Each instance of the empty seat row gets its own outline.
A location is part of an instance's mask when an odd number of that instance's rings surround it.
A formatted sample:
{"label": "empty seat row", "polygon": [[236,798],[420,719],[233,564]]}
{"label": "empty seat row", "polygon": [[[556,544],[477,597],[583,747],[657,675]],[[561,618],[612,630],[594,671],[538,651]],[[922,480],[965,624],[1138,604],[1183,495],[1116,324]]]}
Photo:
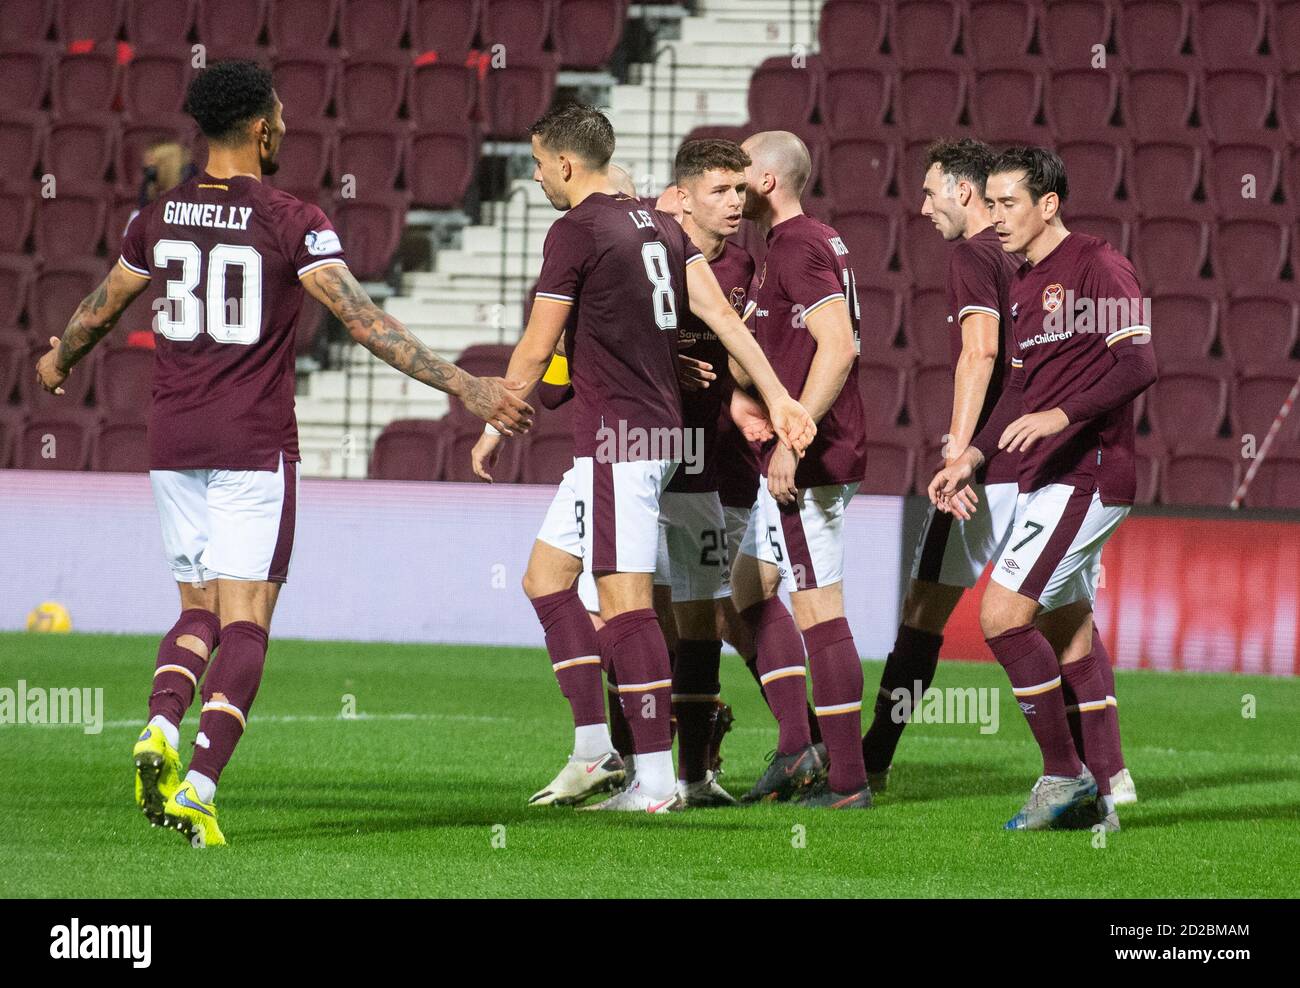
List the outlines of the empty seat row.
{"label": "empty seat row", "polygon": [[757,129],[795,129],[818,119],[836,136],[857,133],[877,135],[883,125],[894,124],[906,137],[932,135],[967,123],[983,134],[1026,132],[1061,137],[1109,128],[1120,136],[1119,124],[1142,136],[1198,130],[1219,140],[1256,136],[1275,115],[1294,136],[1300,126],[1300,71],[1285,73],[1239,67],[1201,71],[1178,65],[1155,65],[1139,69],[1060,69],[1048,72],[1045,65],[972,70],[962,66],[938,66],[921,61],[867,66],[828,66],[815,55],[804,64],[783,56],[766,59],[752,74],[749,90],[750,123]]}
{"label": "empty seat row", "polygon": [[6,0],[5,17],[0,25],[0,44],[38,44],[52,35],[61,41],[113,41],[123,36],[134,44],[182,45],[192,40],[211,46],[252,46],[264,39],[274,47],[323,48],[336,36],[340,47],[353,53],[396,50],[406,37],[414,50],[469,48],[477,36],[485,46],[500,44],[516,51],[540,50],[549,39],[566,67],[595,68],[606,63],[621,37],[629,0],[196,0]]}
{"label": "empty seat row", "polygon": [[1116,56],[1135,66],[1178,56],[1208,66],[1239,65],[1271,56],[1287,64],[1300,67],[1300,5],[1294,0],[1203,0],[1195,4],[1177,0],[986,0],[828,0],[822,7],[819,28],[821,50],[834,65],[863,64],[886,51],[907,60],[961,52],[977,60],[992,62],[1038,51],[1056,66],[1090,65],[1095,57],[1095,46],[1112,47]]}
{"label": "empty seat row", "polygon": [[94,418],[50,418],[9,414],[0,408],[0,468],[115,471],[120,472],[144,472],[150,468],[146,425],[136,422],[100,422]]}

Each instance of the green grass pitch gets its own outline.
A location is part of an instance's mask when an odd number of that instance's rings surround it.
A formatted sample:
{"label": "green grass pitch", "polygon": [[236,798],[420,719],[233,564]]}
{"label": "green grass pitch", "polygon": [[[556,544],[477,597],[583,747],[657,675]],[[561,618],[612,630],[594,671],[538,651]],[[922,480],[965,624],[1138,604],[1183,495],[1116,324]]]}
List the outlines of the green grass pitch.
{"label": "green grass pitch", "polygon": [[[175,833],[149,827],[132,803],[130,749],[143,718],[156,641],[147,637],[0,634],[0,687],[87,687],[104,689],[104,729],[95,736],[71,726],[0,725],[0,894],[25,897],[708,896],[989,896],[994,897],[1291,896],[1300,862],[1300,681],[1238,676],[1121,672],[1118,678],[1126,753],[1142,802],[1122,811],[1123,830],[1097,848],[1090,832],[1006,834],[999,827],[1019,806],[1040,768],[1037,753],[998,667],[945,662],[935,685],[1000,687],[1000,731],[982,736],[975,725],[912,725],[903,739],[890,788],[867,814],[812,811],[788,804],[652,818],[528,809],[524,801],[558,770],[571,741],[567,711],[542,650],[274,641],[249,731],[222,781],[217,803],[230,847],[196,852]],[[738,719],[724,746],[726,786],[738,794],[756,777],[775,738],[774,724],[738,658],[723,656],[723,687]],[[183,727],[183,759],[187,760],[197,721],[193,711]],[[355,697],[357,719],[340,719],[347,694]],[[879,664],[865,665],[868,695],[878,682]],[[1255,696],[1255,718],[1242,717],[1244,694]]]}

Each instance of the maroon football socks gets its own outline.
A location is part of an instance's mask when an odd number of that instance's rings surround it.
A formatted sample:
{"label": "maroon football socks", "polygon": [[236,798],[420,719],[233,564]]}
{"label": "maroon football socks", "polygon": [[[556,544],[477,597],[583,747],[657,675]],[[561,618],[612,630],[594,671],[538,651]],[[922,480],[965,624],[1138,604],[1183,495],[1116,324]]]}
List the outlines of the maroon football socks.
{"label": "maroon football socks", "polygon": [[861,743],[866,769],[871,772],[882,772],[890,766],[907,721],[906,717],[895,720],[894,711],[899,706],[894,696],[896,690],[905,690],[909,698],[907,708],[913,711],[933,682],[943,637],[900,624],[894,647],[886,659],[875,701],[873,721]]}
{"label": "maroon football socks", "polygon": [[1017,700],[1043,755],[1043,775],[1075,777],[1081,774],[1082,768],[1074,747],[1066,716],[1065,703],[1061,687],[1061,674],[1055,653],[1043,634],[1031,624],[1012,629],[985,641],[1007,674]]}

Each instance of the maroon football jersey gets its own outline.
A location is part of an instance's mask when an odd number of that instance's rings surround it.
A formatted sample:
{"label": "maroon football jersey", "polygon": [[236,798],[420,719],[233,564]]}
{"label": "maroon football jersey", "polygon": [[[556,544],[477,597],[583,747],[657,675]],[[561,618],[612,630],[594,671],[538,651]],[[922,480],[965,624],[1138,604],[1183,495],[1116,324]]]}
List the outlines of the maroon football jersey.
{"label": "maroon football jersey", "polygon": [[[703,391],[682,391],[684,426],[689,435],[701,437],[702,470],[691,473],[686,462],[677,470],[667,489],[674,492],[710,492],[720,490],[717,458],[719,414],[731,389],[727,350],[711,329],[693,313],[686,312],[678,329],[680,352],[711,364],[719,378]],[[744,316],[748,290],[754,275],[754,261],[742,247],[724,240],[724,250],[709,264],[724,294],[739,316]]]}
{"label": "maroon football jersey", "polygon": [[[994,226],[989,226],[972,237],[958,242],[950,254],[947,285],[948,322],[954,373],[962,350],[961,320],[970,312],[985,312],[999,319],[999,353],[975,429],[977,434],[988,419],[1005,385],[1010,382],[1012,366],[1010,283],[1019,265],[1018,257],[1004,252]],[[998,452],[975,478],[983,483],[1016,483],[1019,471],[1019,453]]]}
{"label": "maroon football jersey", "polygon": [[[802,213],[777,225],[768,233],[768,252],[754,292],[756,337],[772,366],[789,393],[797,399],[802,392],[816,349],[816,341],[806,327],[805,319],[822,306],[846,299],[856,342],[859,338],[859,315],[855,285],[847,248],[836,230]],[[858,366],[855,360],[839,395],[817,425],[818,433],[797,468],[796,485],[800,488],[859,482],[864,478],[866,459],[865,413],[858,383]],[[775,439],[764,450],[763,466],[766,471]]]}
{"label": "maroon football jersey", "polygon": [[150,295],[156,342],[149,433],[151,469],[276,470],[281,458],[299,460],[294,403],[295,322],[305,293],[299,277],[320,266],[345,263],[338,235],[319,208],[247,176],[217,179],[203,173],[173,189],[140,211],[125,232],[120,263],[132,272],[151,278]]}
{"label": "maroon football jersey", "polygon": [[[673,430],[679,441],[682,418],[676,356],[677,329],[687,310],[686,265],[704,260],[681,226],[670,215],[647,209],[630,196],[595,193],[552,224],[544,243],[542,268],[536,287],[536,298],[561,302],[576,307],[565,339],[573,385],[575,457],[611,454],[614,461],[668,458],[650,442],[636,443],[636,436],[664,435],[660,430]],[[604,440],[615,436],[614,450]]]}
{"label": "maroon football jersey", "polygon": [[[719,498],[724,507],[751,509],[757,498],[759,480],[762,470],[762,450],[760,444],[748,441],[735,424],[730,413],[730,394],[735,382],[730,381],[719,413],[716,462]],[[748,329],[753,330],[754,297],[757,278],[751,280],[747,293],[748,298],[743,316]]]}
{"label": "maroon football jersey", "polygon": [[[1038,265],[1022,264],[1011,285],[1014,340],[1023,364],[1025,412],[1051,410],[1096,384],[1115,364],[1114,348],[1150,344],[1150,328],[1133,264],[1101,238],[1072,232]],[[1021,459],[1020,490],[1028,493],[1055,482],[1086,490],[1098,490],[1104,504],[1132,504],[1136,487],[1134,456],[1134,407],[1131,401],[1094,419],[1074,422],[1057,435],[1039,440]]]}

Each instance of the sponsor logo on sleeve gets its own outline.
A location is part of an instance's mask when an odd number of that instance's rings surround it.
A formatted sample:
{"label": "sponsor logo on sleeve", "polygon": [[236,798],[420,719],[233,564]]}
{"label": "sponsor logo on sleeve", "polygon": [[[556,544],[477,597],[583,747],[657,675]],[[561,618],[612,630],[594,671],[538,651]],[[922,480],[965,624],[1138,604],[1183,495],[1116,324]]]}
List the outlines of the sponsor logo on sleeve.
{"label": "sponsor logo on sleeve", "polygon": [[315,256],[320,256],[342,252],[342,246],[336,231],[328,230],[310,231],[305,235],[305,244],[309,253]]}

